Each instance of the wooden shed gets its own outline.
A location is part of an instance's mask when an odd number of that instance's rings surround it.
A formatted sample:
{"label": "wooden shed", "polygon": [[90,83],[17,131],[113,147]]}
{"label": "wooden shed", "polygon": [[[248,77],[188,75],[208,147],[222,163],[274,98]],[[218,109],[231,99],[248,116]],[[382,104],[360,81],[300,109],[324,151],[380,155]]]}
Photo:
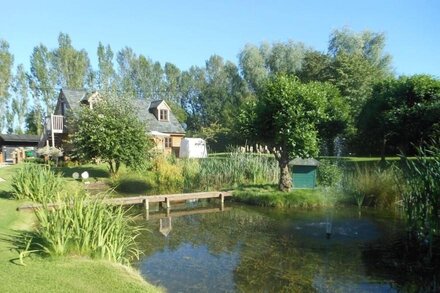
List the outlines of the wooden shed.
{"label": "wooden shed", "polygon": [[289,162],[290,169],[292,173],[292,183],[294,188],[315,188],[317,184],[317,167],[319,166],[319,162],[312,158],[303,159],[301,158],[297,158]]}
{"label": "wooden shed", "polygon": [[13,153],[16,148],[32,148],[36,149],[38,145],[40,138],[38,135],[27,135],[5,134],[0,134],[0,162],[13,162]]}

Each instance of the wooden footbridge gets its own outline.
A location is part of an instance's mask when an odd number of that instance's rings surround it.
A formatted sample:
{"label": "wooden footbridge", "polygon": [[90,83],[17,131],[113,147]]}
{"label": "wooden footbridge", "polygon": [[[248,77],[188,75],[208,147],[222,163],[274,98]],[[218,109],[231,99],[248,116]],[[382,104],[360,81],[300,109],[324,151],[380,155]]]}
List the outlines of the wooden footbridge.
{"label": "wooden footbridge", "polygon": [[[228,191],[212,191],[210,192],[187,193],[179,194],[171,194],[140,196],[131,197],[113,198],[104,198],[103,201],[104,203],[114,205],[128,205],[143,204],[143,210],[144,218],[149,219],[150,203],[159,203],[159,205],[167,210],[167,214],[169,214],[171,207],[171,202],[180,202],[189,200],[208,199],[219,199],[221,205],[220,210],[224,210],[224,198],[232,196],[232,192]],[[37,209],[43,206],[40,204],[29,204],[23,205],[17,208],[18,211],[31,210]],[[47,205],[48,208],[56,208],[61,205],[58,203],[52,203]]]}

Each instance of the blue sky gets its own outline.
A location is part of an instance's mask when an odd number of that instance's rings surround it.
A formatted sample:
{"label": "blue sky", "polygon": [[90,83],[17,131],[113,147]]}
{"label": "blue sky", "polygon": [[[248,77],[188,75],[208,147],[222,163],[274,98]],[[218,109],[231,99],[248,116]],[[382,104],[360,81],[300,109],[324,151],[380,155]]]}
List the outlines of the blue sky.
{"label": "blue sky", "polygon": [[102,1],[44,1],[1,0],[0,37],[9,42],[11,51],[15,57],[15,65],[23,62],[27,68],[33,47],[41,43],[52,49],[56,47],[59,32],[69,33],[76,49],[86,49],[96,69],[96,49],[99,41],[111,45],[113,50],[117,51],[126,46],[131,47],[136,53],[145,55],[162,63],[172,62],[182,69],[186,69],[193,65],[203,65],[210,55],[217,54],[237,64],[237,55],[246,43],[255,43],[293,40],[300,41],[318,50],[326,51],[330,33],[334,30],[345,26],[355,31],[368,30],[385,33],[387,37],[386,51],[393,56],[393,66],[397,74],[429,73],[440,78],[440,0],[398,1],[393,0],[347,1],[343,0],[321,1],[277,1],[232,1],[190,1],[114,1],[110,0]]}

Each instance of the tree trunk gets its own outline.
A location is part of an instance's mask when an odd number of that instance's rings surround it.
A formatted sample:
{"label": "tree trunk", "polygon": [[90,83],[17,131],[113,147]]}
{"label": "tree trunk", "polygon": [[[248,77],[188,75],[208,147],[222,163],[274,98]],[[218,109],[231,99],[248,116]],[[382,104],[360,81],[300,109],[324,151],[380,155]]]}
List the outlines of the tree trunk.
{"label": "tree trunk", "polygon": [[291,176],[288,164],[289,162],[288,156],[284,154],[281,154],[281,158],[279,160],[280,173],[279,186],[279,190],[285,192],[289,192],[292,187],[292,183]]}

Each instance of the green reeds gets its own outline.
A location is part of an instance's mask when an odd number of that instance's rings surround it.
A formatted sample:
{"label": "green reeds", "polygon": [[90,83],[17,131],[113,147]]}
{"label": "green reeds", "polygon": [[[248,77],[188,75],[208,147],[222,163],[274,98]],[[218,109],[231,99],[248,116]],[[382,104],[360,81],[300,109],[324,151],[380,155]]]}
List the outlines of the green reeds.
{"label": "green reeds", "polygon": [[26,199],[41,203],[47,201],[51,201],[55,198],[62,187],[62,179],[60,175],[53,172],[49,166],[27,163],[20,169],[16,173],[13,177],[11,185],[12,187],[12,194],[14,198],[21,200]]}
{"label": "green reeds", "polygon": [[100,198],[91,199],[86,194],[78,194],[62,199],[60,207],[52,210],[44,203],[42,208],[35,211],[38,222],[38,226],[35,233],[34,240],[44,253],[51,256],[80,255],[103,259],[126,264],[133,258],[139,257],[139,252],[136,247],[135,239],[139,234],[139,228],[134,226],[127,214],[121,207],[115,207],[104,204]]}
{"label": "green reeds", "polygon": [[345,174],[342,184],[342,188],[346,194],[352,197],[360,209],[363,205],[384,208],[395,207],[401,200],[401,195],[399,186],[396,183],[396,178],[400,176],[400,172],[395,168],[382,169],[368,168],[360,168],[358,166],[354,172]]}
{"label": "green reeds", "polygon": [[416,160],[406,160],[405,180],[406,184],[406,188],[403,192],[403,208],[410,226],[413,231],[418,233],[421,238],[433,239],[431,237],[440,235],[440,149],[437,142],[433,142],[431,146],[418,149],[418,154]]}
{"label": "green reeds", "polygon": [[199,186],[205,189],[214,188],[218,188],[233,187],[244,184],[252,184],[275,183],[278,181],[279,170],[278,165],[275,159],[261,154],[246,153],[236,152],[232,152],[225,158],[209,158],[200,160]]}

